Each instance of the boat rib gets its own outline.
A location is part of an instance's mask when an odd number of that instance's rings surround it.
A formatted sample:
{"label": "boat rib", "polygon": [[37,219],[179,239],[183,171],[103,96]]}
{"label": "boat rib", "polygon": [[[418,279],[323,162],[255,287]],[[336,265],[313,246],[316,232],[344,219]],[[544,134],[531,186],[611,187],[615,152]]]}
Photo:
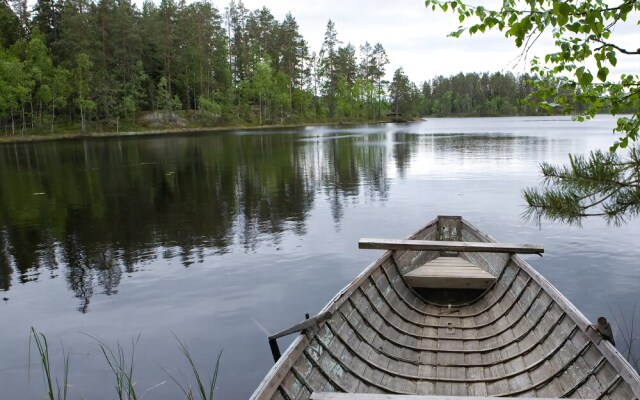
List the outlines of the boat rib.
{"label": "boat rib", "polygon": [[[422,396],[448,396],[452,399],[509,397],[538,398],[573,398],[619,400],[637,400],[640,396],[640,377],[607,340],[603,340],[583,315],[534,269],[515,254],[438,251],[434,240],[440,240],[442,231],[465,242],[483,242],[482,251],[496,241],[459,217],[439,217],[408,239],[428,241],[429,250],[390,250],[368,267],[324,307],[316,324],[304,329],[260,384],[251,399],[306,400],[312,397],[350,400],[349,394],[374,393],[418,399]],[[494,283],[468,301],[471,292],[463,295],[459,301],[447,304],[464,289],[452,289],[439,301],[440,292],[410,287],[403,275],[436,258],[451,255],[462,258],[497,277]],[[423,242],[406,242],[412,246]],[[516,248],[510,244],[501,248]]]}

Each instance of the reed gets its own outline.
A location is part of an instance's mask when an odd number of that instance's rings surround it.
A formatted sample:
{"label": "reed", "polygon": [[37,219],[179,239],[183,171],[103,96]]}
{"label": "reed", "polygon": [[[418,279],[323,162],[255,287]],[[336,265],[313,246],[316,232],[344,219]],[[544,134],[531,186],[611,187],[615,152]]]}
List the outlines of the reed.
{"label": "reed", "polygon": [[174,334],[179,346],[180,351],[184,355],[188,362],[195,382],[196,390],[196,395],[181,370],[179,372],[185,382],[184,384],[177,380],[173,374],[163,369],[164,371],[175,384],[181,389],[187,400],[214,400],[214,391],[217,380],[219,369],[220,360],[222,355],[222,351],[219,352],[217,358],[214,370],[205,382],[202,378],[200,372],[194,361],[188,348],[184,342],[183,342]]}
{"label": "reed", "polygon": [[[164,381],[147,389],[140,394],[137,390],[134,378],[135,360],[135,349],[140,339],[140,335],[131,341],[131,350],[129,356],[120,342],[113,348],[94,336],[86,335],[98,343],[99,348],[111,372],[115,378],[115,389],[118,400],[135,400],[142,399],[147,392],[166,383]],[[55,375],[50,362],[48,341],[45,335],[37,331],[32,327],[30,332],[29,349],[29,375],[31,370],[31,350],[33,342],[38,352],[47,394],[45,398],[49,400],[66,400],[70,386],[68,382],[70,368],[70,353],[62,346],[63,356],[63,378],[61,383]],[[188,382],[190,381],[181,370],[178,370],[184,382],[182,383],[166,370],[160,367],[180,389],[188,400],[213,400],[215,387],[218,376],[222,351],[218,355],[213,371],[206,379],[198,368],[186,344],[175,335],[179,349],[189,363],[191,380],[195,382],[195,388]]]}
{"label": "reed", "polygon": [[[61,386],[58,378],[53,376],[49,356],[49,347],[47,339],[45,335],[36,331],[34,327],[31,327],[29,343],[29,376],[31,368],[31,344],[34,343],[39,354],[45,385],[47,389],[47,398],[50,400],[67,400],[69,384],[68,383],[70,354],[62,346],[63,358],[63,382]],[[54,381],[56,389],[54,392]]]}
{"label": "reed", "polygon": [[133,377],[135,354],[135,348],[140,338],[139,334],[136,339],[132,339],[131,348],[131,353],[130,358],[126,356],[124,348],[118,343],[115,351],[99,339],[92,337],[97,342],[102,353],[115,378],[116,383],[115,388],[118,396],[118,400],[137,400],[138,398]]}
{"label": "reed", "polygon": [[635,369],[640,373],[640,344],[635,341],[640,341],[640,336],[638,336],[638,331],[640,327],[636,326],[640,324],[640,309],[638,309],[638,303],[635,303],[632,310],[631,315],[629,315],[623,311],[621,306],[618,306],[618,316],[609,305],[608,307],[623,341],[624,348],[620,352]]}

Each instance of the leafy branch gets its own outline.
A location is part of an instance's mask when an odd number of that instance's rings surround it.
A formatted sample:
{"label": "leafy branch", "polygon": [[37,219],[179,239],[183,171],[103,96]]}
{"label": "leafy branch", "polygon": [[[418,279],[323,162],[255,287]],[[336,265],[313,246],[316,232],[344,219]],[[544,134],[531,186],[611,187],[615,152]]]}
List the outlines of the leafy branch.
{"label": "leafy branch", "polygon": [[[526,60],[531,49],[544,32],[550,33],[555,49],[541,58],[533,57],[530,61],[533,91],[527,99],[529,103],[549,112],[573,115],[575,120],[582,121],[592,118],[599,113],[608,113],[618,117],[613,133],[620,135],[610,148],[611,153],[595,152],[588,159],[581,156],[570,156],[570,166],[560,167],[543,164],[541,168],[544,179],[544,187],[540,189],[528,188],[523,193],[529,207],[525,215],[538,220],[545,218],[580,224],[582,217],[601,216],[617,225],[632,216],[637,216],[640,209],[640,168],[638,164],[638,147],[634,147],[640,128],[640,75],[636,73],[614,73],[620,57],[640,55],[640,50],[629,50],[615,43],[614,30],[620,24],[632,24],[627,19],[640,11],[640,1],[626,0],[608,4],[601,0],[589,0],[578,2],[547,0],[534,1],[504,0],[499,10],[491,10],[481,6],[469,6],[462,0],[426,0],[426,6],[446,12],[450,10],[457,13],[460,26],[449,35],[458,38],[464,33],[471,35],[496,29],[515,42],[516,47],[523,49],[519,60]],[[623,159],[614,153],[617,149],[631,147],[628,158]]]}

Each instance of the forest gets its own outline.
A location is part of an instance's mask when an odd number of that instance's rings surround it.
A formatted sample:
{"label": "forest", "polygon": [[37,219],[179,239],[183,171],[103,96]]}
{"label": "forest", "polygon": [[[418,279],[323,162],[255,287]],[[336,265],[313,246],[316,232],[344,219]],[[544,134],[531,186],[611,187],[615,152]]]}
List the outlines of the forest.
{"label": "forest", "polygon": [[428,116],[492,116],[533,114],[539,110],[522,101],[531,91],[530,76],[499,72],[460,74],[448,77],[441,76],[416,84],[399,68],[387,79],[388,56],[381,43],[350,44],[339,39],[336,25],[329,19],[321,49],[311,49],[300,33],[295,17],[289,14],[279,22],[267,7],[250,11],[239,1],[232,0],[222,11],[209,1],[186,2],[173,0],[145,1],[141,9],[129,0],[37,0],[31,7],[26,0],[0,0],[0,130],[4,135],[43,134],[66,132],[104,132],[133,131],[142,129],[294,124],[316,122],[380,121],[391,115],[412,118]]}

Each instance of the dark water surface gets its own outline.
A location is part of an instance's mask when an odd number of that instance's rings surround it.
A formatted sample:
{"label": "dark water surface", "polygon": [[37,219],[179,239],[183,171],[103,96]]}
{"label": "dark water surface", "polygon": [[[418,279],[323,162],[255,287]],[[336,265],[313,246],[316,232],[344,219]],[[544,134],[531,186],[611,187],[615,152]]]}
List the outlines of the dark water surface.
{"label": "dark water surface", "polygon": [[[306,312],[313,314],[380,253],[356,249],[359,237],[403,238],[439,214],[461,215],[501,241],[544,244],[545,258],[527,257],[528,261],[564,293],[589,319],[610,314],[608,307],[631,313],[634,303],[640,303],[640,220],[616,228],[598,220],[586,221],[582,228],[544,222],[541,228],[520,218],[524,208],[520,190],[539,183],[539,162],[565,163],[568,153],[583,153],[611,145],[614,120],[604,116],[580,125],[564,118],[435,119],[420,123],[262,131],[1,145],[0,150],[0,298],[0,399],[42,399],[45,393],[38,364],[32,365],[29,381],[29,329],[32,325],[48,336],[54,370],[62,376],[62,346],[71,352],[70,367],[71,398],[98,399],[116,398],[113,378],[93,336],[115,348],[119,342],[128,352],[137,336],[134,376],[138,393],[148,399],[179,399],[184,397],[161,367],[180,378],[179,370],[189,371],[173,334],[185,342],[204,371],[212,371],[216,355],[224,348],[217,391],[218,399],[246,399],[273,364],[265,336],[300,321]],[[290,338],[280,342],[283,351]]]}

